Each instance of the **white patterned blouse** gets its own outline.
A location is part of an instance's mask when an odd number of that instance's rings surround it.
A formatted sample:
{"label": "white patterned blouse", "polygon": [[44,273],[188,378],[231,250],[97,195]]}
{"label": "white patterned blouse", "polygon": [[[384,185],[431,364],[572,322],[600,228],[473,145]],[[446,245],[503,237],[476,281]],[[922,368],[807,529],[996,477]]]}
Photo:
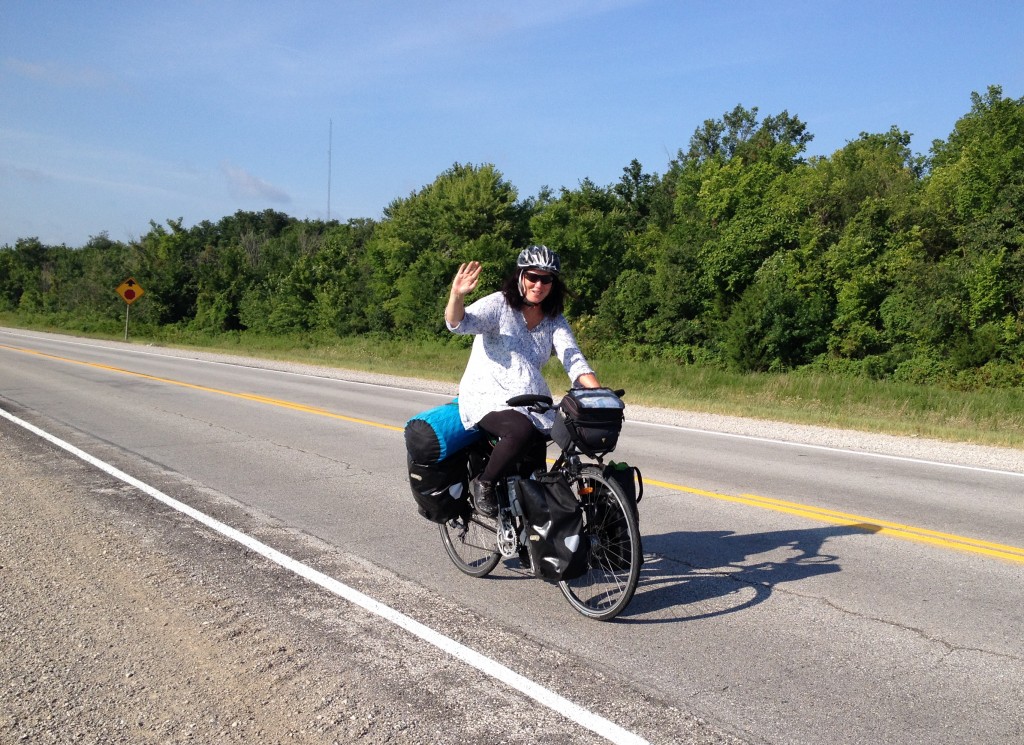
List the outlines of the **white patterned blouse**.
{"label": "white patterned blouse", "polygon": [[[574,385],[581,375],[594,373],[581,351],[567,321],[561,314],[554,318],[547,316],[533,329],[528,329],[523,313],[510,307],[501,292],[496,292],[474,302],[465,309],[465,316],[456,328],[446,324],[454,334],[476,334],[469,361],[459,386],[459,401],[461,420],[468,430],[490,412],[513,408],[506,404],[507,398],[528,393],[551,395],[551,391],[541,372],[542,367],[554,355],[559,359]],[[536,427],[544,431],[550,430],[554,420],[554,413],[539,415],[521,407],[517,409],[530,417]]]}

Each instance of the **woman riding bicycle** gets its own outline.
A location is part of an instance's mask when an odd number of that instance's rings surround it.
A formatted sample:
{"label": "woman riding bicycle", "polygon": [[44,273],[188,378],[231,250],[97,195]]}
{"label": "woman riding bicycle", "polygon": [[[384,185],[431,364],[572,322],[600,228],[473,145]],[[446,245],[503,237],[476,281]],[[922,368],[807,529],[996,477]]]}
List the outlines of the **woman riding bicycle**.
{"label": "woman riding bicycle", "polygon": [[538,414],[523,407],[511,408],[505,403],[509,398],[523,394],[552,394],[540,370],[552,355],[557,356],[575,387],[599,388],[596,375],[581,352],[566,319],[562,315],[565,289],[560,277],[561,265],[559,255],[545,246],[531,245],[519,253],[516,271],[505,279],[502,289],[465,306],[463,299],[477,287],[482,265],[475,261],[461,265],[453,281],[445,314],[446,326],[454,333],[475,335],[472,352],[459,386],[459,406],[462,423],[468,429],[475,426],[498,440],[478,482],[475,497],[477,510],[491,518],[498,512],[494,483],[509,474],[517,462],[538,439],[538,431],[549,431],[553,422],[553,413]]}

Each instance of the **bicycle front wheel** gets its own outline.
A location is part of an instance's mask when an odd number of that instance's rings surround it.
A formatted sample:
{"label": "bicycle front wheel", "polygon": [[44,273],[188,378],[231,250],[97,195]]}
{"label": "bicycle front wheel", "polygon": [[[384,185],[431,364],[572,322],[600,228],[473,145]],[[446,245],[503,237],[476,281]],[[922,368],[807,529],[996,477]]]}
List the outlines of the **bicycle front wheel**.
{"label": "bicycle front wheel", "polygon": [[483,577],[490,573],[499,563],[501,556],[497,549],[497,529],[495,521],[483,517],[473,510],[468,517],[460,517],[440,524],[439,527],[443,545],[450,558],[459,570],[472,577]]}
{"label": "bicycle front wheel", "polygon": [[590,543],[590,557],[587,572],[578,578],[557,583],[571,605],[580,613],[596,620],[612,620],[629,604],[637,587],[642,560],[642,545],[635,509],[618,484],[604,477],[598,467],[585,467],[572,484],[573,491],[583,506],[586,518],[583,535]]}

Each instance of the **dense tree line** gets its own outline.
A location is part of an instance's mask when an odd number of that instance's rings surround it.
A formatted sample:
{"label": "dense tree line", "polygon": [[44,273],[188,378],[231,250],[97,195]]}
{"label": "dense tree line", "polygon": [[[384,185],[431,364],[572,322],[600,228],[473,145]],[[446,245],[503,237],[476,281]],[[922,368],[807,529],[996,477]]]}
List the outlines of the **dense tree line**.
{"label": "dense tree line", "polygon": [[567,311],[591,352],[724,366],[744,371],[812,369],[963,386],[1024,384],[1024,99],[1010,99],[995,85],[971,98],[972,107],[945,141],[936,140],[927,156],[912,154],[907,132],[863,133],[829,157],[805,157],[812,134],[789,112],[764,117],[742,106],[704,123],[659,176],[633,160],[614,185],[581,184],[523,199],[492,165],[455,165],[420,190],[390,203],[380,219],[328,223],[298,220],[274,211],[242,213],[187,228],[174,219],[127,244],[96,236],[84,247],[45,246],[31,237],[0,249],[0,309],[41,316],[70,327],[118,320],[124,306],[112,290],[128,275],[136,277],[147,294],[132,310],[139,324],[208,332],[371,334],[405,337],[441,334],[447,287],[458,263],[474,259],[485,262],[484,286],[495,289],[522,245],[543,242],[563,253],[571,295]]}

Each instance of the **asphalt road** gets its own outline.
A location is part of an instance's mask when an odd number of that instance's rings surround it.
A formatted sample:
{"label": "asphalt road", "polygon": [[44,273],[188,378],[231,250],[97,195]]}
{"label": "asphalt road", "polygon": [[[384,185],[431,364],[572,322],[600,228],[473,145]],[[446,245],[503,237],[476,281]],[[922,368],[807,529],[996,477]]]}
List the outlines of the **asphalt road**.
{"label": "asphalt road", "polygon": [[[115,346],[0,329],[0,407],[145,481],[186,500],[197,491],[239,504],[252,514],[339,547],[425,590],[405,612],[449,634],[448,621],[429,599],[463,608],[509,634],[459,640],[497,659],[516,659],[521,675],[551,677],[504,645],[518,636],[557,651],[625,695],[647,694],[666,712],[685,712],[750,741],[773,743],[1010,743],[1024,741],[1024,478],[1021,472],[900,457],[646,423],[630,415],[615,457],[640,466],[648,483],[640,514],[646,561],[635,601],[615,623],[599,624],[575,615],[556,588],[528,577],[510,564],[483,581],[464,577],[447,561],[434,527],[416,516],[406,485],[401,427],[410,415],[448,398],[442,393],[170,356],[156,348]],[[587,707],[586,689],[567,679],[557,692]],[[652,741],[673,741],[653,720],[643,735]]]}

